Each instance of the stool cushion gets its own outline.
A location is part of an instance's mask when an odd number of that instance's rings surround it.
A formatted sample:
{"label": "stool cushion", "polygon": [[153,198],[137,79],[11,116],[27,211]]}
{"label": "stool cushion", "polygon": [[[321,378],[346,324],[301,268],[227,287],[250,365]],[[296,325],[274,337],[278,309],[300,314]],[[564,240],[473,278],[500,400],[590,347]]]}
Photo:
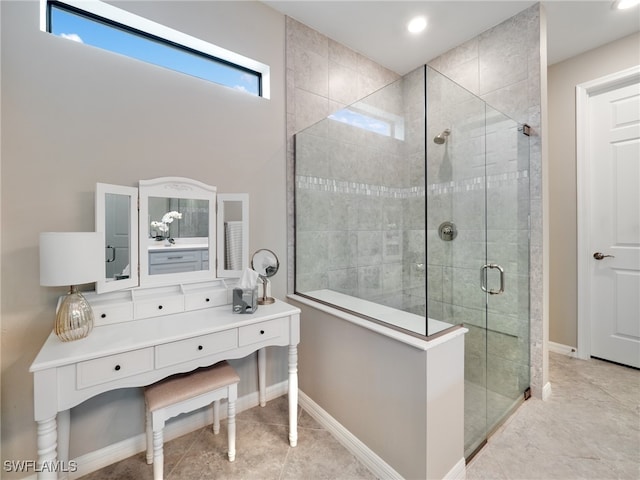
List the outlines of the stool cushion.
{"label": "stool cushion", "polygon": [[240,379],[236,372],[225,360],[210,367],[202,368],[183,374],[174,375],[145,388],[145,397],[147,405],[150,411],[156,410],[232,384],[238,383]]}

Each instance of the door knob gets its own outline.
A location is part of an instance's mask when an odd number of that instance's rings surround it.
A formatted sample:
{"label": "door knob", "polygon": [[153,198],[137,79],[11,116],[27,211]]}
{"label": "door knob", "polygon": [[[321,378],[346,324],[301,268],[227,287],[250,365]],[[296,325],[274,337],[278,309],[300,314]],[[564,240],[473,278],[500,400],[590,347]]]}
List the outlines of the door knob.
{"label": "door knob", "polygon": [[597,260],[601,260],[607,257],[615,258],[614,257],[613,255],[605,255],[600,252],[597,252],[593,254],[593,258],[594,258]]}

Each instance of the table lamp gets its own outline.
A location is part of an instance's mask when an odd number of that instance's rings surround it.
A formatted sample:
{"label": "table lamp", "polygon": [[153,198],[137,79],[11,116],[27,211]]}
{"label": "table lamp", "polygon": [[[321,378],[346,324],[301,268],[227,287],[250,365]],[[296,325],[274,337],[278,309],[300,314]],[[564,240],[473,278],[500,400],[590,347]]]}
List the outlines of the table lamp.
{"label": "table lamp", "polygon": [[60,301],[56,316],[54,330],[57,336],[64,342],[85,338],[92,330],[94,321],[93,312],[90,305],[75,286],[96,281],[101,273],[102,263],[104,256],[102,234],[97,232],[46,232],[40,234],[40,285],[45,286],[70,286],[70,292]]}

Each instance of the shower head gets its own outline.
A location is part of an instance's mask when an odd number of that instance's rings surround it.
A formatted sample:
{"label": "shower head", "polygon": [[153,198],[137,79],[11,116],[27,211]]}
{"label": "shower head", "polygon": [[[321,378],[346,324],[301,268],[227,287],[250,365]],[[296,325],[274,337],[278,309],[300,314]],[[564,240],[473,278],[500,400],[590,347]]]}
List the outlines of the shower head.
{"label": "shower head", "polygon": [[450,129],[447,128],[433,139],[434,143],[438,144],[440,145],[445,143],[446,139],[450,134],[451,133]]}

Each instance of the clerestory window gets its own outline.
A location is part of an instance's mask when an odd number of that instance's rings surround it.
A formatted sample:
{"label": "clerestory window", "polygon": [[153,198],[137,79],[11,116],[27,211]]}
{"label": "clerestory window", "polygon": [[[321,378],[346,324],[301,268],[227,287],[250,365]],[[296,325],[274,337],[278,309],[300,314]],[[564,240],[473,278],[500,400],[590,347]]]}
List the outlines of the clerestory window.
{"label": "clerestory window", "polygon": [[270,98],[270,73],[269,66],[108,4],[97,0],[41,0],[41,30],[74,41],[90,45],[156,65],[259,96]]}

